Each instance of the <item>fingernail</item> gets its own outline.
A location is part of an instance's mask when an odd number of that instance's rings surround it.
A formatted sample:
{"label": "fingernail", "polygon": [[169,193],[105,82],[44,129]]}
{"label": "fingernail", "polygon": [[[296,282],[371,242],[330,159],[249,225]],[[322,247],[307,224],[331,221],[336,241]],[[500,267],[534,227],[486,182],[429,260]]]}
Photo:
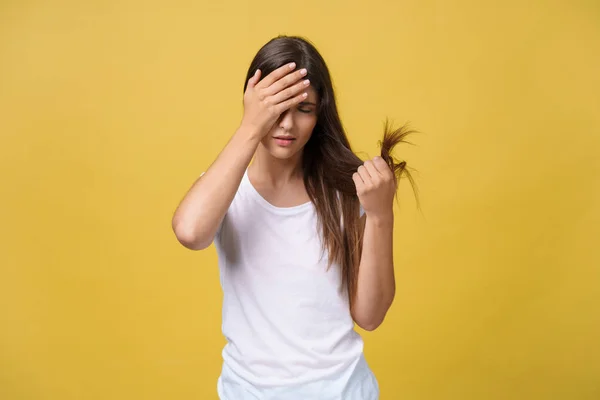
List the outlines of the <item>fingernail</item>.
{"label": "fingernail", "polygon": [[306,98],[308,95],[306,92],[302,94],[302,97]]}
{"label": "fingernail", "polygon": [[307,74],[307,70],[305,69],[303,69],[299,72],[301,72],[301,75],[306,75]]}
{"label": "fingernail", "polygon": [[293,62],[289,64],[289,68],[292,69],[294,69],[296,65],[294,62]]}
{"label": "fingernail", "polygon": [[308,86],[310,82],[308,79],[303,82],[305,86]]}

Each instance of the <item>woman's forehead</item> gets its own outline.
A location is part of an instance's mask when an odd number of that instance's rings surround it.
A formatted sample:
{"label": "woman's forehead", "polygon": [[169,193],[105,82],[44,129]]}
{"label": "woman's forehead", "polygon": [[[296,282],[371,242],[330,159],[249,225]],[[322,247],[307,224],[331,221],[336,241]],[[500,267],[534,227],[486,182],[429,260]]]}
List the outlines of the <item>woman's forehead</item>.
{"label": "woman's forehead", "polygon": [[306,90],[306,91],[308,95],[306,99],[303,103],[314,103],[315,105],[318,104],[318,100],[319,100],[317,92],[312,86],[309,86]]}

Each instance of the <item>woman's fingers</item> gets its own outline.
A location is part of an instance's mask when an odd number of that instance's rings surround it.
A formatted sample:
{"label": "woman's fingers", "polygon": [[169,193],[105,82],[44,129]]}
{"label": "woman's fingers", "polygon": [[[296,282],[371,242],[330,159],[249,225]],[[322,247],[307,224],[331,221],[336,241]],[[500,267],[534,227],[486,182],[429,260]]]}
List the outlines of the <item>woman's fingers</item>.
{"label": "woman's fingers", "polygon": [[306,90],[310,84],[310,80],[304,80],[296,84],[281,91],[272,96],[273,104],[278,104],[306,91]]}
{"label": "woman's fingers", "polygon": [[260,89],[264,89],[270,87],[274,83],[290,73],[296,67],[296,63],[291,63],[282,66],[276,69],[259,82],[256,87]]}
{"label": "woman's fingers", "polygon": [[248,80],[248,83],[247,87],[250,88],[254,88],[260,79],[261,73],[260,69],[258,69],[254,72],[256,73]]}
{"label": "woman's fingers", "polygon": [[307,69],[303,69],[295,71],[296,63],[290,63],[276,69],[261,80],[262,71],[258,70],[252,78],[250,78],[248,86],[257,90],[256,94],[258,99],[273,107],[274,112],[280,114],[303,101],[307,98],[308,94],[305,92],[310,84],[309,79],[302,80],[303,77],[307,75]]}
{"label": "woman's fingers", "polygon": [[300,103],[306,99],[307,97],[307,93],[305,92],[292,98],[282,102],[276,105],[275,108],[276,111],[279,115],[294,106]]}
{"label": "woman's fingers", "polygon": [[390,180],[394,178],[394,175],[389,166],[381,157],[377,156],[372,160],[372,165],[376,168],[378,172],[381,176],[384,181],[386,181]]}
{"label": "woman's fingers", "polygon": [[382,176],[375,164],[370,160],[366,160],[363,165],[369,174],[373,183],[377,183],[381,178]]}
{"label": "woman's fingers", "polygon": [[369,186],[372,182],[372,178],[369,172],[365,166],[364,163],[363,165],[359,166],[357,170],[357,172],[360,176],[365,184],[365,185]]}
{"label": "woman's fingers", "polygon": [[307,73],[307,69],[302,69],[288,74],[275,82],[265,89],[264,92],[267,96],[272,96],[277,94],[281,92],[287,88],[293,85],[303,78]]}
{"label": "woman's fingers", "polygon": [[365,186],[364,182],[358,172],[357,172],[352,175],[352,178],[355,184],[355,186],[357,190],[357,194],[360,195],[364,192],[365,188],[364,186]]}

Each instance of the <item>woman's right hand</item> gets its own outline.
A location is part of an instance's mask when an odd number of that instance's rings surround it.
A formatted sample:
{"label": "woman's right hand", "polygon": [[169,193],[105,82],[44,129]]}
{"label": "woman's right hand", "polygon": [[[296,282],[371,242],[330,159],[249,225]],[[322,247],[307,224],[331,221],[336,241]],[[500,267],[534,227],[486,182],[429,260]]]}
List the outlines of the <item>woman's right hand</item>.
{"label": "woman's right hand", "polygon": [[305,68],[294,72],[295,62],[276,69],[260,81],[261,71],[257,70],[252,78],[250,78],[244,95],[244,113],[241,125],[252,129],[261,140],[271,129],[282,113],[306,99],[307,95],[306,90],[311,83],[307,80],[301,80],[307,73]]}

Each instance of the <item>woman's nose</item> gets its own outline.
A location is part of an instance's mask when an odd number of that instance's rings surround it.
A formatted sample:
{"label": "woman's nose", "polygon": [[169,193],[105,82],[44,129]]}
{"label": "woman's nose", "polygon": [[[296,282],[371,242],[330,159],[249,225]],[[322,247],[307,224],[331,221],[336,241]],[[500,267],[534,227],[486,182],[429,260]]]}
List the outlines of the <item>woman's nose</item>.
{"label": "woman's nose", "polygon": [[279,125],[280,128],[285,131],[289,131],[292,129],[293,125],[293,118],[292,114],[289,109],[281,115]]}

